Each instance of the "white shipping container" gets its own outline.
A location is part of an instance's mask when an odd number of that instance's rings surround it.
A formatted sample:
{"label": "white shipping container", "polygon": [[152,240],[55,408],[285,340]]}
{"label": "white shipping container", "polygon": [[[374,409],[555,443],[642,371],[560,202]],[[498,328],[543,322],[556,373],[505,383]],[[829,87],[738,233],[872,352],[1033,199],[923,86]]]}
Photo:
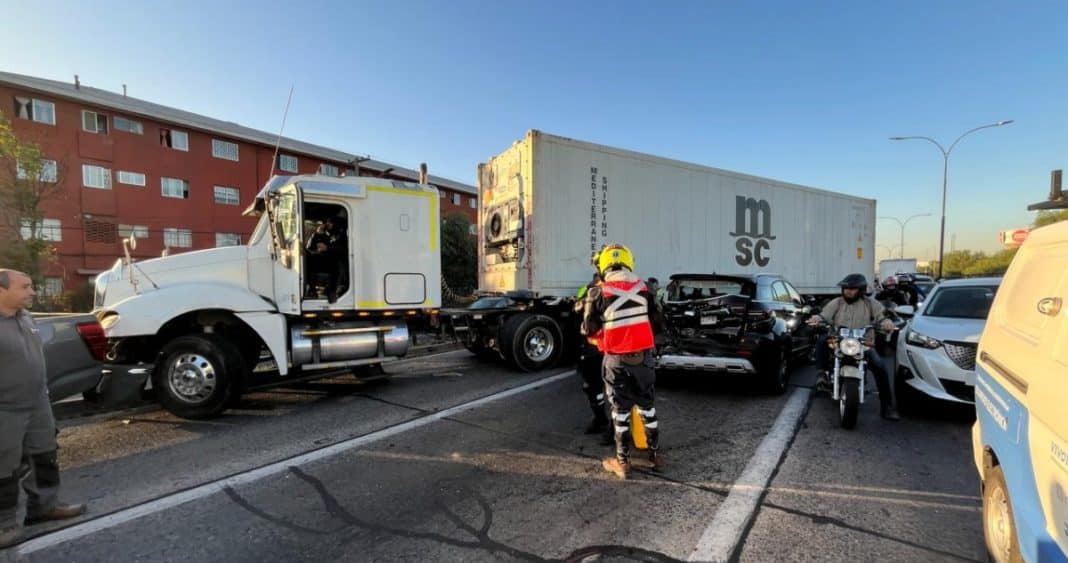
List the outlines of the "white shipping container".
{"label": "white shipping container", "polygon": [[625,244],[634,251],[637,274],[663,280],[674,273],[775,273],[785,275],[800,291],[811,294],[837,294],[837,281],[856,271],[873,278],[876,201],[560,137],[533,130],[507,150],[479,166],[480,216],[480,289],[487,291],[529,290],[544,296],[571,296],[592,277],[591,253],[610,241]]}

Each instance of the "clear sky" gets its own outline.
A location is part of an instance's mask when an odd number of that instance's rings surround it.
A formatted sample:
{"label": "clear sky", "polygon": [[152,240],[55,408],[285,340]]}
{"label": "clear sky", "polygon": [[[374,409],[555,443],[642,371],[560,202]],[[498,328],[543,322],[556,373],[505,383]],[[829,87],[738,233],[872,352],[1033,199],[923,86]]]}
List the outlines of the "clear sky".
{"label": "clear sky", "polygon": [[[70,81],[77,72],[84,84],[119,92],[125,83],[133,96],[270,131],[278,129],[290,84],[296,88],[286,130],[288,136],[413,167],[425,160],[433,173],[474,184],[477,163],[501,151],[531,128],[576,138],[878,199],[879,215],[933,214],[908,224],[905,254],[925,259],[937,256],[942,172],[942,156],[933,145],[920,141],[889,142],[890,135],[927,135],[948,144],[969,128],[1009,118],[1017,122],[968,136],[950,158],[947,245],[955,233],[957,249],[997,250],[996,232],[1031,222],[1025,205],[1046,197],[1051,169],[1068,167],[1068,2],[903,1],[671,2],[458,1],[308,2],[8,2],[0,23],[0,70]],[[878,221],[877,244],[897,247],[900,229],[893,221]]]}

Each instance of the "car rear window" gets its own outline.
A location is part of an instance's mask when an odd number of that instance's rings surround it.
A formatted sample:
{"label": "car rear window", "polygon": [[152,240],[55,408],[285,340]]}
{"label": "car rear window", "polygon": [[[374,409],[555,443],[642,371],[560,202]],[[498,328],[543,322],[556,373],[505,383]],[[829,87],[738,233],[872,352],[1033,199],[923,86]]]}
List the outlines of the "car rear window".
{"label": "car rear window", "polygon": [[726,295],[738,295],[752,298],[755,293],[754,284],[740,280],[729,279],[713,280],[687,280],[683,279],[674,281],[668,295],[669,300],[678,301],[690,299],[704,299]]}
{"label": "car rear window", "polygon": [[983,319],[987,317],[995,295],[997,291],[997,286],[974,286],[972,287],[944,287],[937,290],[931,298],[924,311],[925,316],[952,318]]}

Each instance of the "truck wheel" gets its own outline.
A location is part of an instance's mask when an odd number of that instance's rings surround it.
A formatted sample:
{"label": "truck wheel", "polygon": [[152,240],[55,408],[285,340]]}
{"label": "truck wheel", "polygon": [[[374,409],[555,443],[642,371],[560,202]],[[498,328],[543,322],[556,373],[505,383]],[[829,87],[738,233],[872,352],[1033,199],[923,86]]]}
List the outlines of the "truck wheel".
{"label": "truck wheel", "polygon": [[982,506],[982,515],[985,541],[991,561],[999,563],[1017,563],[1022,561],[1018,537],[1016,532],[1011,503],[1001,465],[990,467],[986,473],[983,485]]}
{"label": "truck wheel", "polygon": [[555,365],[561,355],[563,346],[561,330],[554,320],[546,316],[529,314],[517,314],[508,319],[502,328],[500,346],[502,354],[507,362],[522,371],[531,372],[550,368]]}
{"label": "truck wheel", "polygon": [[238,348],[228,341],[208,334],[196,334],[179,337],[170,342],[161,351],[162,360],[153,374],[153,385],[160,403],[169,411],[180,417],[191,419],[209,418],[222,412],[240,393],[240,385],[236,383],[246,377],[246,365]]}

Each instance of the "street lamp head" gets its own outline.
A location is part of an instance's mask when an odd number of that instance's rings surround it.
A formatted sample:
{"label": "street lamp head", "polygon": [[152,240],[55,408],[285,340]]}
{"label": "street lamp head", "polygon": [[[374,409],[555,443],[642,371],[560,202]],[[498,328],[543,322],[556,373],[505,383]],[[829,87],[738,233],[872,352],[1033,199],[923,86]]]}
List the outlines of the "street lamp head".
{"label": "street lamp head", "polygon": [[889,140],[897,141],[904,140],[905,140],[905,137],[896,136],[894,137],[890,137]]}
{"label": "street lamp head", "polygon": [[1009,119],[1011,120],[1005,120],[997,122],[996,125],[999,126],[1010,124],[1014,122],[1014,120]]}

